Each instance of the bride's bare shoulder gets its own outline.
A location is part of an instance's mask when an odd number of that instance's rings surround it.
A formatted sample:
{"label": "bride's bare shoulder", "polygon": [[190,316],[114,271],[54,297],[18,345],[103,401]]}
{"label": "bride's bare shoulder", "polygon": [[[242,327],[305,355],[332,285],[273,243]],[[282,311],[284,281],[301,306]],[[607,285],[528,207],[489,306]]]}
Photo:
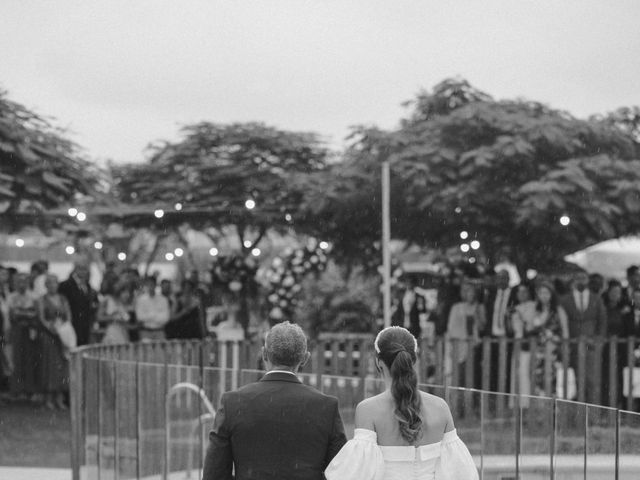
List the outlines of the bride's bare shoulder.
{"label": "bride's bare shoulder", "polygon": [[355,428],[366,428],[374,431],[374,419],[379,416],[381,410],[384,410],[388,401],[386,392],[367,398],[357,404],[355,414]]}

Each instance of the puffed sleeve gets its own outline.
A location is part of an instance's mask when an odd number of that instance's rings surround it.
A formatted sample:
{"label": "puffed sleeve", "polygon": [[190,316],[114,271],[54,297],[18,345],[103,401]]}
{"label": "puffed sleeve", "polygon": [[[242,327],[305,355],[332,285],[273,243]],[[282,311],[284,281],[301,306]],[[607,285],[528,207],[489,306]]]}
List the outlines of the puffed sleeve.
{"label": "puffed sleeve", "polygon": [[348,441],[333,459],[325,471],[326,480],[382,480],[384,476],[384,470],[385,464],[382,452],[377,444],[377,437],[375,432],[367,429],[355,429],[354,438]]}
{"label": "puffed sleeve", "polygon": [[441,451],[440,458],[436,466],[436,471],[435,480],[476,480],[479,478],[477,468],[467,447],[458,436],[455,430],[445,433],[441,445]]}

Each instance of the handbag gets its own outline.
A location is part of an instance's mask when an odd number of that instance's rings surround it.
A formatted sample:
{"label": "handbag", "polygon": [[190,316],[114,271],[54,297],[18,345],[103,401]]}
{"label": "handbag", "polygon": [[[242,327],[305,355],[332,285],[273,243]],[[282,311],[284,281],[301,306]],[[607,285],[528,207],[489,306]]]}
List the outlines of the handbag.
{"label": "handbag", "polygon": [[56,332],[66,350],[70,350],[77,347],[77,338],[76,333],[70,321],[63,322],[55,322],[54,327]]}

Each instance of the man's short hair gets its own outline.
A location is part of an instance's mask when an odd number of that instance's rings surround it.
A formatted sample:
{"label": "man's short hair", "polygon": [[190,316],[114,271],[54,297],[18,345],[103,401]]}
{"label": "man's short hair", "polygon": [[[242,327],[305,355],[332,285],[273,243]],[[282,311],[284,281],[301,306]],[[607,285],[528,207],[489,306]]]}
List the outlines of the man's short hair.
{"label": "man's short hair", "polygon": [[302,328],[298,325],[286,321],[273,326],[267,334],[265,340],[265,351],[267,359],[275,366],[280,366],[295,367],[304,361],[307,350],[307,340]]}
{"label": "man's short hair", "polygon": [[627,278],[629,278],[637,273],[639,269],[639,267],[635,265],[632,265],[627,268],[626,273]]}

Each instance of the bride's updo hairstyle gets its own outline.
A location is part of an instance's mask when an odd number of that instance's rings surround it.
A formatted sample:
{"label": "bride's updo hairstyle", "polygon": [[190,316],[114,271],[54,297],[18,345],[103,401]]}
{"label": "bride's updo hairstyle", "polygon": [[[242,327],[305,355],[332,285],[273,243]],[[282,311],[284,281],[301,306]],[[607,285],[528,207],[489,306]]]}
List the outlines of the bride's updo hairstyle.
{"label": "bride's updo hairstyle", "polygon": [[392,379],[391,392],[396,407],[394,412],[399,424],[401,436],[412,445],[420,435],[422,420],[420,416],[421,410],[421,397],[418,388],[417,376],[414,367],[417,357],[418,346],[416,340],[409,331],[401,327],[389,327],[382,330],[377,336],[374,345],[377,356],[388,368]]}

